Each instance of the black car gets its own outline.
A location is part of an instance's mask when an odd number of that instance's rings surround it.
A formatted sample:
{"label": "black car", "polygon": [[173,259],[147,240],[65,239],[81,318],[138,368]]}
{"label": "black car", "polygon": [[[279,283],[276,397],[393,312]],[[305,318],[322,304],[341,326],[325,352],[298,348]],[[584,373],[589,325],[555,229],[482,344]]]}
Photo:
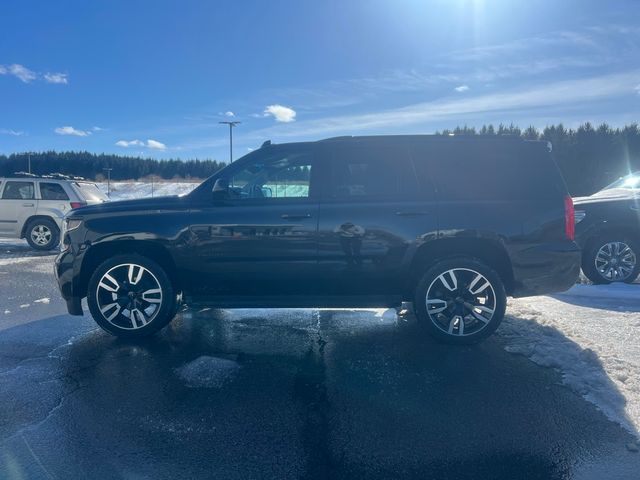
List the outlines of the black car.
{"label": "black car", "polygon": [[640,273],[640,194],[640,172],[623,178],[591,196],[573,199],[576,205],[576,239],[583,250],[582,269],[585,275],[596,284],[605,284],[615,282],[633,283]]}
{"label": "black car", "polygon": [[273,145],[269,142],[207,179],[189,195],[118,202],[78,209],[67,217],[62,252],[56,260],[56,274],[70,314],[82,315],[81,300],[85,296],[96,323],[114,335],[137,337],[155,333],[171,321],[180,303],[221,307],[397,307],[404,301],[413,302],[418,322],[436,338],[455,343],[471,343],[491,335],[504,316],[507,295],[526,296],[566,290],[576,281],[580,267],[580,252],[573,240],[574,227],[573,204],[547,144],[506,137],[412,136],[340,137],[314,142]]}

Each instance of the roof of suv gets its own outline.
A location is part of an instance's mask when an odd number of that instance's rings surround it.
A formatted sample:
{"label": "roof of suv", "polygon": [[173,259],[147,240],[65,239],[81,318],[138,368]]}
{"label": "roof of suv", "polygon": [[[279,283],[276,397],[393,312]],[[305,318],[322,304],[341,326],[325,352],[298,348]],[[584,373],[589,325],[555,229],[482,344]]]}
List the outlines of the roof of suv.
{"label": "roof of suv", "polygon": [[541,143],[545,144],[549,142],[541,140],[527,140],[517,135],[450,135],[428,134],[415,134],[411,135],[382,135],[360,136],[340,136],[319,140],[318,143],[348,142],[351,141],[408,141],[457,142],[471,141],[474,142],[506,142],[529,143]]}

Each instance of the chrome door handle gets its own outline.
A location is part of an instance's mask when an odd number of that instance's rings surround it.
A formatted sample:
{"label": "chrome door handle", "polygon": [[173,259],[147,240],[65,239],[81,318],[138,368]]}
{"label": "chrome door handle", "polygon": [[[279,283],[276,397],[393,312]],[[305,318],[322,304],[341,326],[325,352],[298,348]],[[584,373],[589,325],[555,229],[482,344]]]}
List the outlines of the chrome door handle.
{"label": "chrome door handle", "polygon": [[397,214],[395,215],[402,216],[408,216],[406,217],[413,216],[421,216],[428,215],[428,212],[420,211],[399,211],[395,213]]}
{"label": "chrome door handle", "polygon": [[282,214],[281,217],[282,219],[291,220],[310,218],[311,218],[312,215],[307,213],[308,214]]}
{"label": "chrome door handle", "polygon": [[35,205],[32,203],[28,203],[30,204],[25,203],[21,205],[24,207],[32,207]]}

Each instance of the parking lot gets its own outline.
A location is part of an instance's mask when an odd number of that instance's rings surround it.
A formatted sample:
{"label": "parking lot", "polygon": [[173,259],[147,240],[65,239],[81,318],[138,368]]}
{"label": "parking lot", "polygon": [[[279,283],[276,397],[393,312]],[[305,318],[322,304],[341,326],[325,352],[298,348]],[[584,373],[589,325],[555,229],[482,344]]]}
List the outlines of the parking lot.
{"label": "parking lot", "polygon": [[[522,351],[516,332],[541,331],[537,346],[561,339],[567,350],[578,356],[596,355],[589,364],[594,378],[608,378],[595,353],[585,350],[554,327],[536,324],[535,315],[523,316],[524,307],[516,303],[498,334],[478,346],[457,348],[434,343],[390,310],[184,310],[162,334],[143,342],[123,342],[100,331],[89,317],[68,316],[52,276],[53,255],[34,253],[24,243],[2,241],[0,249],[0,478],[370,478],[634,478],[640,466],[633,420],[624,427],[609,418],[625,415],[625,397],[613,381],[600,383],[611,405],[597,407],[569,382],[560,365],[547,365]],[[637,313],[639,302],[631,299],[620,309]],[[564,309],[582,308],[563,301]]]}

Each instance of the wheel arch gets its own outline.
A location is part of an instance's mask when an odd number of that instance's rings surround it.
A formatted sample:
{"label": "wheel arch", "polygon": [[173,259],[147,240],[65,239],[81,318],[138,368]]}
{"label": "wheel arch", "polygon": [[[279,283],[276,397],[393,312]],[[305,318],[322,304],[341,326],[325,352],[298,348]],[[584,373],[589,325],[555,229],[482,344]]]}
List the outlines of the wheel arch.
{"label": "wheel arch", "polygon": [[49,215],[37,214],[36,215],[32,215],[25,220],[22,227],[20,234],[21,239],[26,237],[27,227],[28,229],[29,224],[35,220],[42,219],[52,221],[60,232],[60,228],[55,218]]}
{"label": "wheel arch", "polygon": [[86,290],[91,276],[97,267],[106,260],[117,255],[130,254],[137,254],[153,261],[164,269],[172,284],[176,292],[181,291],[179,279],[177,273],[177,268],[172,256],[166,247],[156,242],[143,240],[121,240],[96,244],[90,247],[84,255],[80,272],[77,279],[78,292],[77,296],[82,297],[86,296]]}
{"label": "wheel arch", "polygon": [[601,225],[596,231],[593,231],[583,243],[582,253],[583,259],[598,241],[602,241],[605,237],[614,236],[620,234],[633,240],[638,243],[640,243],[640,231],[632,226],[616,224],[610,225]]}
{"label": "wheel arch", "polygon": [[447,238],[432,241],[424,244],[416,251],[411,265],[410,276],[410,284],[407,293],[411,299],[413,295],[413,288],[420,279],[421,275],[430,267],[441,260],[458,256],[467,256],[483,262],[495,270],[502,280],[506,292],[509,296],[514,290],[514,279],[513,270],[510,258],[505,248],[499,241],[485,238]]}

